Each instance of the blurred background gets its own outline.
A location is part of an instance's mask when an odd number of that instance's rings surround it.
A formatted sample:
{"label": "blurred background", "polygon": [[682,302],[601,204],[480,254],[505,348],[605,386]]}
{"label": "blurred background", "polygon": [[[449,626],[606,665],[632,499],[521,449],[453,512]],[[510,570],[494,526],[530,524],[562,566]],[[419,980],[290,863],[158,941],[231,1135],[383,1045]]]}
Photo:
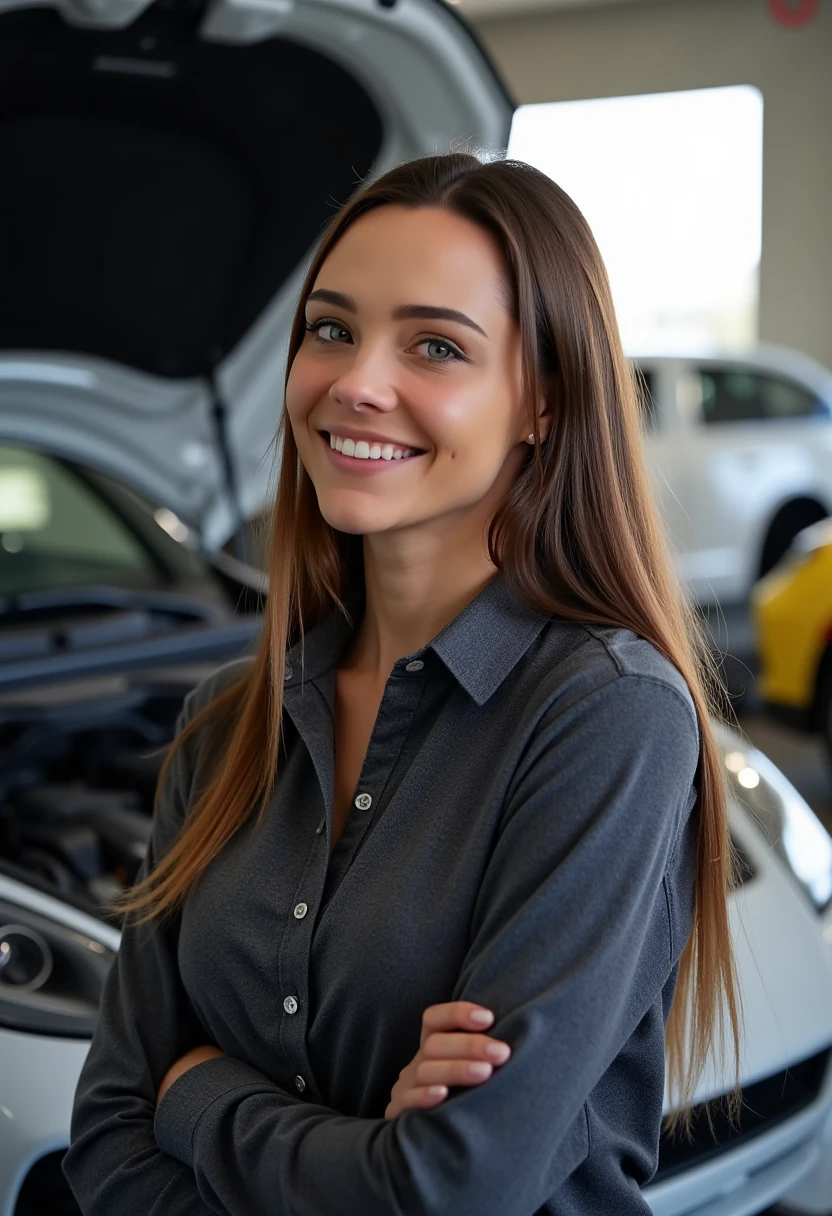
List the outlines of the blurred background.
{"label": "blurred background", "polygon": [[[648,458],[680,564],[705,614],[745,731],[775,757],[832,827],[830,680],[826,655],[832,624],[832,564],[811,573],[802,565],[827,562],[823,527],[795,544],[798,533],[830,512],[828,409],[814,399],[832,362],[832,242],[830,229],[832,82],[832,15],[829,4],[719,0],[620,2],[462,0],[458,8],[470,16],[520,104],[512,123],[509,152],[547,172],[574,197],[592,226],[609,270],[625,348],[633,354],[687,359],[683,373],[666,381],[646,435]],[[803,381],[797,354],[818,361],[817,380]],[[785,348],[755,357],[741,359],[755,342]],[[780,561],[779,577],[754,591],[753,583]],[[802,441],[816,452],[805,458],[798,449]],[[696,355],[727,356],[715,364]]]}

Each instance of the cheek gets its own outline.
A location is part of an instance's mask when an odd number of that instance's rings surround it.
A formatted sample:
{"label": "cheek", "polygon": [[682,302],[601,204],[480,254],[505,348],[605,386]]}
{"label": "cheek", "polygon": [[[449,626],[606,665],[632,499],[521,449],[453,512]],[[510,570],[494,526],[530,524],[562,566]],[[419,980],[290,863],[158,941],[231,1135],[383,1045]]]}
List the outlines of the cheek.
{"label": "cheek", "polygon": [[494,463],[500,464],[510,444],[509,439],[512,421],[508,395],[504,392],[495,392],[493,384],[468,385],[464,391],[444,395],[434,403],[434,408],[425,411],[425,429],[434,435],[438,444],[456,460],[472,465],[489,467]]}
{"label": "cheek", "polygon": [[329,386],[320,369],[315,366],[314,362],[305,358],[301,351],[294,359],[287,382],[285,399],[287,412],[293,424],[303,423],[308,417],[317,402],[327,391]]}

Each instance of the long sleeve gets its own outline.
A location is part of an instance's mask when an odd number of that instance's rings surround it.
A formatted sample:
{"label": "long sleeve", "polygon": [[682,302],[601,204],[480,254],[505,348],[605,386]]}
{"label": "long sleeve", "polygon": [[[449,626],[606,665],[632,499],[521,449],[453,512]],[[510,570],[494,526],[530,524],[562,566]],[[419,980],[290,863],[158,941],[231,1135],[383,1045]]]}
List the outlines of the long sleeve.
{"label": "long sleeve", "polygon": [[665,992],[690,930],[694,783],[698,759],[698,736],[692,705],[675,687],[647,675],[622,675],[564,710],[557,700],[545,712],[512,780],[472,917],[468,951],[455,989],[446,999],[471,999],[496,1011],[493,1034],[512,1044],[512,1058],[481,1087],[455,1090],[432,1111],[410,1111],[392,1121],[344,1116],[284,1092],[247,1063],[229,1057],[193,1067],[169,1089],[155,1116],[158,1145],[194,1171],[200,1193],[212,1211],[233,1216],[318,1216],[336,1212],[346,1216],[532,1216],[587,1156],[589,1128],[585,1107],[594,1088]]}
{"label": "long sleeve", "polygon": [[[85,1216],[204,1216],[209,1210],[199,1196],[192,1170],[157,1148],[153,1127],[158,1086],[168,1067],[191,1047],[206,1041],[179,979],[176,957],[178,922],[172,920],[164,930],[155,925],[127,928],[104,988],[97,1028],[78,1083],[71,1127],[71,1143],[62,1168]],[[186,763],[180,750],[155,817],[148,854],[141,872],[146,873],[177,833],[187,802],[189,780]]]}

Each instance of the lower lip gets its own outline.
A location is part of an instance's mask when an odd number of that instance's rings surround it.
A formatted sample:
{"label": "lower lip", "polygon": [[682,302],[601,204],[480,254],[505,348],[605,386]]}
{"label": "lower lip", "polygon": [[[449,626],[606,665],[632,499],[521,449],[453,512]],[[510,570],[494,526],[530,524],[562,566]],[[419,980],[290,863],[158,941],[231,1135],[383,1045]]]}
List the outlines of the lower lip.
{"label": "lower lip", "polygon": [[321,435],[328,456],[333,465],[338,469],[359,476],[370,476],[394,469],[400,469],[409,465],[418,460],[420,456],[414,456],[404,459],[395,460],[373,459],[358,459],[347,456],[331,447],[328,436]]}

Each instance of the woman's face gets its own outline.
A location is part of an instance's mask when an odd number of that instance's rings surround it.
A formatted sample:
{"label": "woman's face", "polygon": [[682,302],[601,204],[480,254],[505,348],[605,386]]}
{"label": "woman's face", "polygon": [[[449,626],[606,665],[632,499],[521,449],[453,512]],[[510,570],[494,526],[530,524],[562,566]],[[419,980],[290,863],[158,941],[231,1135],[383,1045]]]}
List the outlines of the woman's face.
{"label": "woman's face", "polygon": [[500,252],[490,235],[474,224],[439,208],[379,207],[353,223],[323,263],[306,305],[307,332],[291,367],[287,390],[287,409],[301,459],[314,484],[323,518],[338,531],[367,535],[409,529],[469,515],[488,520],[519,471],[527,448],[528,412],[522,400],[519,329],[509,310],[507,285]]}

